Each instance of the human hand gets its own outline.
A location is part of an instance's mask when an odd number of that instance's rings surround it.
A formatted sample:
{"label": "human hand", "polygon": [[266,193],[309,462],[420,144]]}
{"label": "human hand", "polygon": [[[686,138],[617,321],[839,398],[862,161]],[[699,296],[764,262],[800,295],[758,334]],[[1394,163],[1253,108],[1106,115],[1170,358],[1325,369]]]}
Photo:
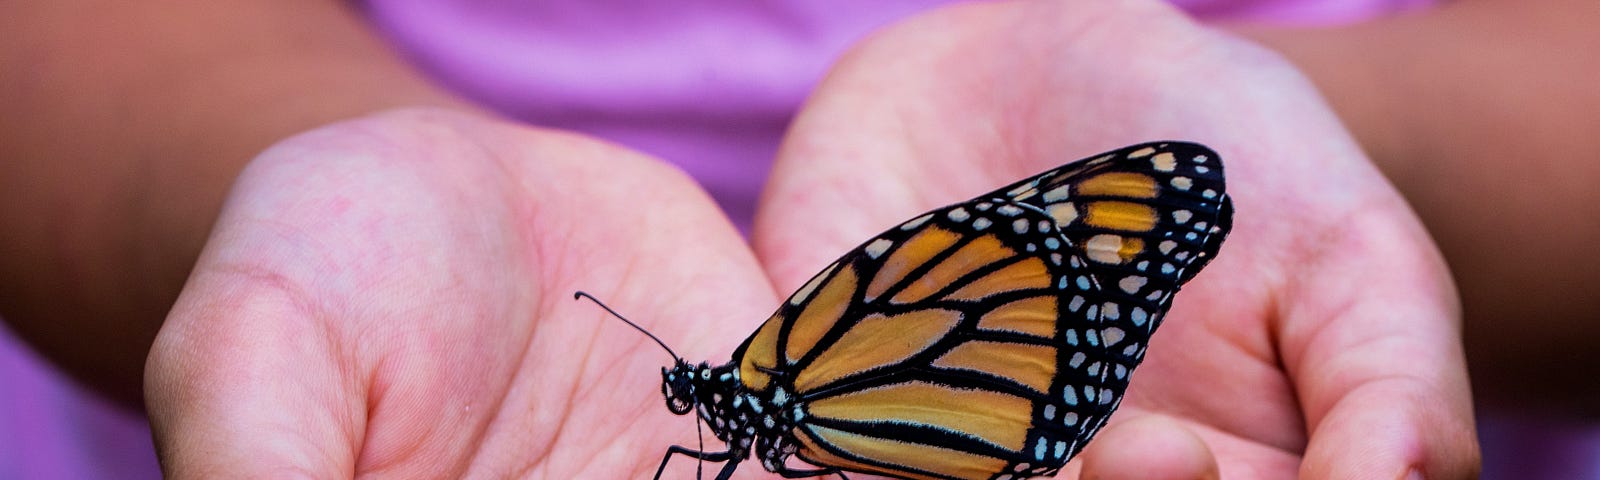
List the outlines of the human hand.
{"label": "human hand", "polygon": [[195,271],[158,337],[148,361],[147,402],[164,469],[169,477],[463,477],[636,478],[653,472],[666,446],[692,435],[692,420],[670,416],[660,402],[658,367],[671,364],[668,356],[646,338],[586,303],[573,302],[572,292],[584,288],[622,309],[691,358],[727,357],[744,327],[701,333],[699,325],[743,319],[753,328],[778,301],[746,244],[689,178],[648,158],[574,135],[524,128],[459,113],[405,110],[337,124],[281,142],[255,160],[241,175]]}
{"label": "human hand", "polygon": [[961,6],[927,14],[873,36],[839,62],[795,122],[777,161],[753,234],[756,249],[779,291],[790,291],[850,247],[897,222],[1083,156],[1150,140],[1201,141],[1222,154],[1237,210],[1233,233],[1213,264],[1179,295],[1113,422],[1082,456],[1081,475],[1096,478],[1255,478],[1402,478],[1412,471],[1433,478],[1465,478],[1477,472],[1477,453],[1455,294],[1444,265],[1413,213],[1364,157],[1311,87],[1283,61],[1253,46],[1198,26],[1157,2],[1076,3],[1026,1]]}

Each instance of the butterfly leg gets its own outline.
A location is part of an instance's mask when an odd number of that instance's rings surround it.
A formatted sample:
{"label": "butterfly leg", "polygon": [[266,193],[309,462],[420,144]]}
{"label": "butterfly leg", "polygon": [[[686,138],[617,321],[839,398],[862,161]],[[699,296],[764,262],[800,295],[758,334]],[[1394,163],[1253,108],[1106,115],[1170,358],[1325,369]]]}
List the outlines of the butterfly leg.
{"label": "butterfly leg", "polygon": [[850,480],[840,470],[834,469],[797,470],[788,468],[787,466],[783,466],[777,473],[785,478],[795,479],[796,478],[809,478],[826,476],[832,474],[837,474],[841,479]]}
{"label": "butterfly leg", "polygon": [[729,480],[740,461],[740,459],[731,459],[725,463],[722,469],[717,475],[716,480]]}
{"label": "butterfly leg", "polygon": [[[654,479],[660,480],[666,466],[674,454],[678,454],[711,462],[725,462],[733,458],[732,451],[712,452],[704,452],[675,445],[667,450],[659,466]],[[728,462],[718,476],[718,480],[725,480],[732,474],[732,468],[739,462]]]}

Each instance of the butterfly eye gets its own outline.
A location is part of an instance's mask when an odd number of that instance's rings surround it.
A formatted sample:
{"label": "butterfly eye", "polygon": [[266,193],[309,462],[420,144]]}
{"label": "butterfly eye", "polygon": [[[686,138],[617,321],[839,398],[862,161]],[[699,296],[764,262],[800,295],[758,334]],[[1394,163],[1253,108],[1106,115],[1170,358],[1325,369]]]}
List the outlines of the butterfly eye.
{"label": "butterfly eye", "polygon": [[662,392],[667,404],[668,409],[674,414],[681,415],[688,413],[693,407],[694,386],[681,367],[671,370],[663,369]]}

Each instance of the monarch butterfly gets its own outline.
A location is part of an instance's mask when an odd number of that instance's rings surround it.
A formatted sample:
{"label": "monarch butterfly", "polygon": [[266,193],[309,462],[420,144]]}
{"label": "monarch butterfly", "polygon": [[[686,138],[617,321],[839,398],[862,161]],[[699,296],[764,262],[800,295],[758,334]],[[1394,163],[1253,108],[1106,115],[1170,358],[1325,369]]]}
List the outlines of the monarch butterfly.
{"label": "monarch butterfly", "polygon": [[[677,363],[662,370],[666,407],[678,416],[694,411],[729,448],[714,452],[671,446],[664,456],[655,478],[659,479],[674,453],[724,464],[715,479],[726,480],[754,452],[768,471],[795,478],[862,472],[911,479],[1012,479],[1053,474],[1088,443],[1120,403],[1131,376],[1177,290],[1213,258],[1231,226],[1232,208],[1218,155],[1194,143],[1162,142],[1130,146],[1062,166],[964,202],[927,212],[878,235],[842,256],[799,289],[720,366],[688,364],[669,349]],[[813,466],[798,470],[787,463],[792,455]]]}

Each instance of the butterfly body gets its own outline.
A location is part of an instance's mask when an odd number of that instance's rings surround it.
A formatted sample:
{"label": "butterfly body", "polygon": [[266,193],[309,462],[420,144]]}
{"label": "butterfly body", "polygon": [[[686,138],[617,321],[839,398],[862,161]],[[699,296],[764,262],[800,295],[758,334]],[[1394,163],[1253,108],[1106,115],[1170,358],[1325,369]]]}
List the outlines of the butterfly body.
{"label": "butterfly body", "polygon": [[[711,453],[673,446],[661,466],[675,453],[724,463],[716,479],[726,480],[740,462],[754,455],[767,470],[791,478],[860,472],[915,479],[1016,479],[1053,474],[1086,445],[1114,411],[1175,291],[1214,256],[1231,223],[1231,205],[1223,190],[1221,164],[1212,151],[1196,144],[1167,142],[1132,146],[1060,167],[965,202],[928,212],[880,234],[847,253],[800,288],[720,366],[679,364],[663,371],[663,391],[674,414],[695,413],[729,449]],[[791,456],[817,468],[790,468]]]}
{"label": "butterfly body", "polygon": [[[750,391],[741,381],[737,362],[732,362],[719,366],[681,364],[670,370],[663,369],[664,385],[680,384],[675,393],[673,386],[664,387],[668,399],[692,397],[691,405],[700,419],[711,429],[714,436],[728,446],[727,455],[731,464],[744,460],[754,453],[766,469],[773,472],[793,471],[782,467],[798,449],[792,439],[783,433],[795,427],[797,421],[804,418],[803,407],[799,405],[780,388],[765,392]],[[680,383],[679,378],[689,378],[688,384]]]}

